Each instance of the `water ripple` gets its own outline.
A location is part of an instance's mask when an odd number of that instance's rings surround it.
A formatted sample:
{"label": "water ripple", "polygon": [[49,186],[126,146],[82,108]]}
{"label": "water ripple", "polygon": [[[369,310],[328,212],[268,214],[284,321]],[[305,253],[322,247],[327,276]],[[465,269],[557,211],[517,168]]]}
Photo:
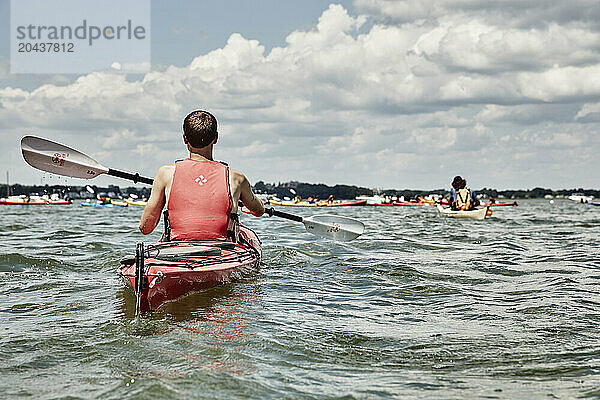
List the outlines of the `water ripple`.
{"label": "water ripple", "polygon": [[[142,208],[89,210],[76,206],[21,209],[6,208],[0,228],[0,341],[3,363],[0,367],[0,390],[5,398],[250,398],[362,399],[417,398],[557,398],[598,397],[600,351],[596,342],[600,319],[599,210],[565,201],[521,201],[519,207],[495,209],[493,218],[483,221],[458,221],[440,218],[434,208],[336,208],[335,214],[362,219],[366,225],[365,235],[350,243],[337,243],[305,233],[302,225],[275,218],[253,219],[244,215],[242,220],[262,235],[264,256],[260,269],[237,282],[188,297],[142,319],[134,320],[134,299],[113,273],[121,257],[132,252],[137,241],[156,242],[160,232],[146,238],[136,230]],[[292,212],[307,217],[315,210],[303,209]]]}

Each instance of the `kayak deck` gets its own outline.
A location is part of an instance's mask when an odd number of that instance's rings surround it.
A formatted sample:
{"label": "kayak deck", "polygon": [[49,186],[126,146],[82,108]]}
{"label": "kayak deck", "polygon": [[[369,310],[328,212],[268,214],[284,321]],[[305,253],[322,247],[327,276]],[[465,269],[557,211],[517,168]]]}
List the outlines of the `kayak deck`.
{"label": "kayak deck", "polygon": [[[240,227],[240,243],[224,242],[163,242],[149,247],[145,250],[143,288],[139,312],[143,313],[156,310],[166,303],[178,300],[192,293],[204,290],[214,286],[234,281],[257,267],[260,261],[262,253],[260,241],[254,232],[244,227]],[[122,265],[117,269],[117,273],[123,280],[128,288],[136,295],[136,266],[135,257],[128,257],[121,261]]]}

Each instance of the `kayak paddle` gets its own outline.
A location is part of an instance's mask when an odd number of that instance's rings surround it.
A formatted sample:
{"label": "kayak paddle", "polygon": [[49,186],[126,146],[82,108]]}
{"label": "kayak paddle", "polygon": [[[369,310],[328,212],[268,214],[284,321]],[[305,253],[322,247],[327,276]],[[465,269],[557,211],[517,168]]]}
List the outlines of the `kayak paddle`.
{"label": "kayak paddle", "polygon": [[355,219],[351,218],[332,215],[316,215],[311,217],[305,218],[276,210],[272,208],[265,208],[265,213],[271,216],[275,216],[303,223],[307,231],[316,235],[340,241],[351,241],[364,233],[365,227],[363,223]]}
{"label": "kayak paddle", "polygon": [[139,182],[152,185],[153,181],[151,178],[140,177],[139,174],[132,174],[112,169],[105,167],[90,157],[76,150],[58,143],[42,138],[34,136],[24,136],[21,141],[21,148],[25,161],[35,168],[48,172],[71,177],[86,179],[91,179],[97,176],[104,174],[131,180],[135,183]]}
{"label": "kayak paddle", "polygon": [[[25,161],[34,168],[59,175],[85,179],[91,179],[103,174],[109,175],[133,181],[135,183],[139,182],[153,185],[153,178],[141,177],[138,173],[133,174],[105,167],[87,155],[69,147],[44,138],[29,135],[23,137],[21,141],[21,149]],[[331,215],[319,215],[306,218],[278,211],[268,207],[265,211],[269,215],[303,223],[306,229],[313,234],[341,241],[350,241],[361,235],[364,231],[364,224],[356,219]]]}

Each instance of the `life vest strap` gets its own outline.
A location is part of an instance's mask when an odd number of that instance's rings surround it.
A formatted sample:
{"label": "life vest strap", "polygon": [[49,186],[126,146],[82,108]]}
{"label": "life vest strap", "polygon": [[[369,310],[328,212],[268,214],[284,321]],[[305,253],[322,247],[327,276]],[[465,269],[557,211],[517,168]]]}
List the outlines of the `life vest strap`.
{"label": "life vest strap", "polygon": [[[462,188],[464,189],[459,189],[457,192],[456,208],[460,210],[467,210],[471,209],[472,200],[470,194],[470,190],[467,188]],[[464,199],[461,194],[464,190]]]}
{"label": "life vest strap", "polygon": [[164,231],[163,236],[162,236],[160,241],[163,242],[169,242],[170,240],[171,229],[168,210],[166,208],[163,212],[163,217]]}
{"label": "life vest strap", "polygon": [[233,224],[232,229],[227,229],[227,237],[232,240],[233,243],[237,243],[239,240],[239,215],[236,213],[231,212],[230,216],[230,220],[231,220]]}

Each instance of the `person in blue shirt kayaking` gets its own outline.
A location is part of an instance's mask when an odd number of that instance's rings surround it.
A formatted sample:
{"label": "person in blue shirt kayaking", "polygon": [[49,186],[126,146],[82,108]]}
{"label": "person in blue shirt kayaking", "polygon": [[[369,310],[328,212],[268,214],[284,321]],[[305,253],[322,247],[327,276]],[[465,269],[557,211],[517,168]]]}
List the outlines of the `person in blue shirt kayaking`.
{"label": "person in blue shirt kayaking", "polygon": [[470,189],[466,187],[466,180],[459,176],[455,176],[452,183],[452,188],[450,191],[450,195],[449,202],[452,210],[459,210],[466,211],[471,210],[480,205],[480,201],[477,199],[477,195]]}

